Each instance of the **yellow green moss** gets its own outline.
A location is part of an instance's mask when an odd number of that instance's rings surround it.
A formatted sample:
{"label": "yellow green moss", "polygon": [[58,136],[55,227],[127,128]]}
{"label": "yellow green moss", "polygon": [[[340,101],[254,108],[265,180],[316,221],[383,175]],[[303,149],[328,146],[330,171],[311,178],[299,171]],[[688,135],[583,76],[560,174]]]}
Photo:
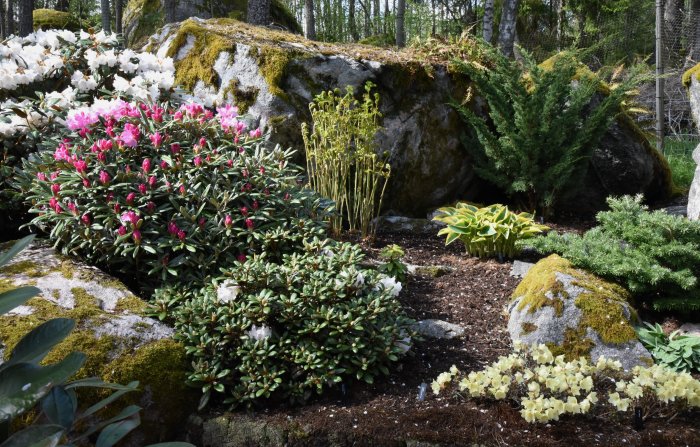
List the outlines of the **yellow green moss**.
{"label": "yellow green moss", "polygon": [[691,84],[692,78],[695,77],[695,79],[700,80],[700,64],[698,64],[683,73],[682,78],[682,82],[685,87],[689,88]]}
{"label": "yellow green moss", "polygon": [[230,95],[234,104],[238,107],[239,113],[244,114],[248,111],[251,106],[256,102],[259,92],[259,88],[251,88],[243,90],[244,89],[239,88],[239,83],[237,79],[232,79],[222,93],[225,98]]}
{"label": "yellow green moss", "polygon": [[[613,344],[620,344],[637,338],[636,333],[623,310],[630,299],[630,295],[619,286],[599,280],[595,281],[589,279],[583,284],[573,283],[581,287],[590,288],[593,281],[596,290],[582,293],[577,297],[575,304],[582,312],[581,326],[591,328],[597,332],[603,342]],[[631,306],[626,306],[632,314],[630,319],[634,322],[638,320],[637,316]]]}
{"label": "yellow green moss", "polygon": [[[568,295],[565,290],[563,284],[556,277],[555,273],[558,272],[569,274],[574,270],[570,263],[557,255],[552,255],[533,266],[518,286],[512,295],[513,299],[522,297],[517,309],[521,311],[528,305],[528,313],[533,313],[545,306],[549,306],[554,307],[557,316],[561,316],[563,311],[563,299],[568,299]],[[546,295],[549,291],[552,296],[551,298]]]}
{"label": "yellow green moss", "polygon": [[73,31],[80,29],[78,21],[68,12],[59,11],[51,9],[36,9],[32,11],[33,19],[33,26],[34,30],[63,29],[67,29]]}
{"label": "yellow green moss", "polygon": [[594,346],[594,342],[586,336],[586,329],[579,327],[578,329],[566,328],[564,335],[564,341],[560,346],[553,343],[546,343],[546,345],[550,350],[554,356],[564,355],[565,359],[568,361],[572,361],[582,357],[586,358],[590,360],[590,352]]}
{"label": "yellow green moss", "polygon": [[251,51],[251,56],[256,57],[262,75],[266,82],[271,93],[284,99],[288,99],[288,95],[281,89],[281,84],[288,72],[289,63],[294,59],[294,52],[267,45],[257,49],[257,52]]}
{"label": "yellow green moss", "polygon": [[218,76],[214,68],[215,63],[222,51],[229,51],[232,55],[235,50],[235,44],[231,41],[217,33],[205,29],[191,18],[181,24],[167,52],[167,57],[175,57],[180,49],[185,46],[189,37],[194,38],[194,43],[192,48],[184,58],[175,62],[176,73],[175,82],[187,89],[192,90],[199,79],[209,86],[215,86],[219,84]]}
{"label": "yellow green moss", "polygon": [[0,268],[0,274],[7,275],[22,275],[33,278],[40,277],[45,275],[45,271],[42,270],[38,264],[32,261],[28,260],[24,260],[16,263],[6,265]]}

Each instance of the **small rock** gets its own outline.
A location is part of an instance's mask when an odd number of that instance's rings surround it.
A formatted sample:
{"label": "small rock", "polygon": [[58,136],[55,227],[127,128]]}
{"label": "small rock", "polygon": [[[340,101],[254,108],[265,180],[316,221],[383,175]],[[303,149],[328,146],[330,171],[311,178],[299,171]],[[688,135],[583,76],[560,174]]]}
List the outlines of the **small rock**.
{"label": "small rock", "polygon": [[515,260],[513,264],[509,273],[509,275],[513,277],[517,277],[521,278],[525,276],[527,273],[534,265],[533,263],[526,262]]}
{"label": "small rock", "polygon": [[679,331],[684,334],[687,335],[691,335],[700,336],[700,323],[684,323],[684,324],[680,326]]}
{"label": "small rock", "polygon": [[439,339],[452,339],[461,336],[465,332],[464,328],[458,325],[441,320],[432,319],[418,321],[414,326],[413,329],[420,334],[428,338]]}
{"label": "small rock", "polygon": [[451,266],[437,265],[422,266],[418,265],[407,265],[407,267],[409,274],[413,275],[436,278],[443,276],[452,272],[454,270]]}
{"label": "small rock", "polygon": [[687,216],[687,206],[685,205],[678,205],[674,206],[670,206],[665,208],[660,209],[670,215],[674,216],[685,217]]}
{"label": "small rock", "polygon": [[401,216],[380,216],[377,223],[378,227],[385,231],[396,232],[434,233],[435,233],[442,227],[437,222],[433,222],[426,219],[416,218],[412,218]]}

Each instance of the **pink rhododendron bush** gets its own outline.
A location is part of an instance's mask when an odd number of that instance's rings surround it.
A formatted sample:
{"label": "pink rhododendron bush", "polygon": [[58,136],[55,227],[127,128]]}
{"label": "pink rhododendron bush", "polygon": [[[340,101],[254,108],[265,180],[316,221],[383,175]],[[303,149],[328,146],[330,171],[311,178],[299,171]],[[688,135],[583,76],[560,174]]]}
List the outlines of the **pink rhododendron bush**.
{"label": "pink rhododendron bush", "polygon": [[280,149],[264,150],[260,144],[260,129],[249,130],[238,118],[235,107],[225,106],[212,111],[192,102],[176,108],[168,104],[97,100],[92,106],[72,110],[67,114],[65,131],[54,140],[54,150],[39,152],[29,157],[19,178],[21,193],[31,202],[32,225],[46,231],[64,252],[81,256],[96,264],[140,278],[149,275],[151,284],[175,275],[178,282],[203,280],[223,267],[264,251],[271,260],[302,245],[303,239],[323,232],[321,201],[314,193],[300,186],[298,169],[287,161],[292,153]]}

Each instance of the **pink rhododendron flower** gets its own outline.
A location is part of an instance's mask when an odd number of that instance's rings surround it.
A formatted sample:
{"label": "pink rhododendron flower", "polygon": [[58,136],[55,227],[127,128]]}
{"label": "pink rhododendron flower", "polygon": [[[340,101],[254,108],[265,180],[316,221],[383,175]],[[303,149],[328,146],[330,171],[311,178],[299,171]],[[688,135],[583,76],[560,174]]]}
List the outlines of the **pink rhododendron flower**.
{"label": "pink rhododendron flower", "polygon": [[118,214],[121,212],[121,207],[119,203],[115,203],[114,208],[115,213]]}
{"label": "pink rhododendron flower", "polygon": [[179,229],[176,223],[171,221],[171,222],[168,223],[167,231],[172,235],[176,235],[178,233]]}
{"label": "pink rhododendron flower", "polygon": [[82,218],[81,216],[81,221],[86,225],[90,225],[91,223],[91,219],[89,215],[89,214],[85,213],[87,214],[83,214]]}
{"label": "pink rhododendron flower", "polygon": [[206,222],[206,218],[202,217],[201,216],[198,220],[198,225],[201,229],[202,228],[205,226]]}
{"label": "pink rhododendron flower", "polygon": [[132,236],[134,241],[137,245],[140,244],[140,243],[142,239],[140,231],[135,229],[134,231],[133,229]]}
{"label": "pink rhododendron flower", "polygon": [[195,166],[201,166],[202,162],[202,158],[200,156],[196,156],[193,161]]}
{"label": "pink rhododendron flower", "polygon": [[136,193],[132,192],[127,195],[126,200],[127,204],[132,205],[136,197]]}
{"label": "pink rhododendron flower", "polygon": [[254,200],[252,206],[253,209],[256,210],[259,208],[259,202],[256,200]]}
{"label": "pink rhododendron flower", "polygon": [[108,193],[106,197],[106,201],[109,203],[113,201],[114,197],[114,193],[110,192],[111,193]]}
{"label": "pink rhododendron flower", "polygon": [[118,235],[122,236],[126,235],[127,232],[127,228],[123,225],[119,227],[117,231]]}
{"label": "pink rhododendron flower", "polygon": [[164,140],[164,139],[163,135],[158,132],[155,133],[148,136],[153,145],[157,148],[161,146]]}
{"label": "pink rhododendron flower", "polygon": [[154,188],[156,186],[157,180],[155,176],[150,176],[148,179],[148,184],[150,188]]}
{"label": "pink rhododendron flower", "polygon": [[241,254],[237,255],[237,260],[242,263],[244,263],[245,262],[247,258],[245,254]]}
{"label": "pink rhododendron flower", "polygon": [[78,208],[75,203],[71,202],[68,202],[67,206],[70,211],[75,215],[77,215],[79,211]]}
{"label": "pink rhododendron flower", "polygon": [[111,140],[101,139],[91,145],[91,150],[93,153],[97,153],[108,150],[112,149],[113,145],[113,143]]}
{"label": "pink rhododendron flower", "polygon": [[180,230],[177,232],[177,236],[180,241],[184,241],[186,237],[186,232],[182,230]]}
{"label": "pink rhododendron flower", "polygon": [[68,147],[65,143],[61,143],[55,151],[54,155],[54,159],[58,161],[63,161],[61,160],[69,161],[70,163],[71,158],[70,153]]}
{"label": "pink rhododendron flower", "polygon": [[148,212],[151,214],[154,212],[156,206],[154,202],[153,201],[149,201],[146,206]]}
{"label": "pink rhododendron flower", "polygon": [[138,140],[140,136],[140,132],[139,128],[135,125],[130,123],[126,123],[122,132],[118,138],[121,143],[126,146],[130,147],[134,147],[138,144]]}
{"label": "pink rhododendron flower", "polygon": [[179,190],[180,194],[184,195],[186,193],[186,189],[185,189],[184,185],[181,185],[179,188]]}
{"label": "pink rhododendron flower", "polygon": [[97,158],[99,161],[103,163],[106,162],[106,156],[105,152],[100,152],[99,154],[98,152]]}
{"label": "pink rhododendron flower", "polygon": [[82,111],[70,111],[67,116],[66,123],[67,127],[71,130],[86,130],[92,125],[98,122],[99,120],[98,114],[94,112]]}
{"label": "pink rhododendron flower", "polygon": [[182,120],[183,116],[182,112],[178,111],[173,114],[173,118],[175,121],[179,121]]}
{"label": "pink rhododendron flower", "polygon": [[110,175],[106,171],[102,170],[99,174],[99,179],[102,184],[105,185],[109,183],[111,179]]}
{"label": "pink rhododendron flower", "polygon": [[262,130],[259,128],[254,129],[256,130],[251,130],[249,133],[250,137],[255,138],[260,138],[262,135]]}
{"label": "pink rhododendron flower", "polygon": [[229,159],[226,163],[229,168],[233,166],[233,160],[231,160]]}
{"label": "pink rhododendron flower", "polygon": [[247,207],[242,207],[241,206],[240,211],[243,216],[248,216],[248,211]]}
{"label": "pink rhododendron flower", "polygon": [[231,216],[227,214],[224,219],[224,223],[225,227],[230,227],[232,224],[233,220]]}
{"label": "pink rhododendron flower", "polygon": [[38,180],[43,181],[47,181],[47,177],[45,173],[41,172],[37,172],[37,174],[36,176]]}
{"label": "pink rhododendron flower", "polygon": [[120,219],[123,224],[131,223],[132,225],[136,225],[140,219],[137,213],[133,211],[127,211],[120,216]]}
{"label": "pink rhododendron flower", "polygon": [[51,197],[49,201],[49,205],[56,213],[60,213],[62,210],[62,209],[58,201],[55,197]]}
{"label": "pink rhododendron flower", "polygon": [[61,185],[57,183],[55,183],[51,185],[51,190],[53,194],[53,195],[57,195],[59,192],[61,188]]}
{"label": "pink rhododendron flower", "polygon": [[152,167],[152,164],[150,159],[149,158],[145,158],[142,162],[142,168],[145,173],[149,173]]}
{"label": "pink rhododendron flower", "polygon": [[262,165],[259,169],[260,174],[263,175],[265,174],[265,167],[263,166]]}
{"label": "pink rhododendron flower", "polygon": [[161,169],[168,169],[169,167],[168,163],[164,160],[161,160],[160,165]]}
{"label": "pink rhododendron flower", "polygon": [[184,104],[180,107],[180,111],[184,111],[188,116],[192,117],[196,117],[198,116],[204,112],[204,108],[199,104],[195,103],[186,103],[188,104]]}
{"label": "pink rhododendron flower", "polygon": [[172,154],[176,154],[180,152],[181,148],[180,144],[174,143],[170,145],[170,149],[172,153]]}
{"label": "pink rhododendron flower", "polygon": [[82,182],[84,187],[90,187],[91,183],[90,182],[87,178],[83,178]]}
{"label": "pink rhododendron flower", "polygon": [[143,195],[145,195],[147,192],[147,185],[142,183],[138,185],[139,192]]}
{"label": "pink rhododendron flower", "polygon": [[246,219],[245,222],[246,227],[249,229],[253,229],[254,227],[254,222],[250,219]]}

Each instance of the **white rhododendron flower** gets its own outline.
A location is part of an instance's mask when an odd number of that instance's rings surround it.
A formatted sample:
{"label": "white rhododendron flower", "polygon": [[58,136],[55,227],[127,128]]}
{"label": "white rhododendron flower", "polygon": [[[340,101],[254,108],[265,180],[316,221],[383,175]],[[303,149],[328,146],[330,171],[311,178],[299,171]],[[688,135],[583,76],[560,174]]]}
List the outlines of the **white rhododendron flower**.
{"label": "white rhododendron flower", "polygon": [[380,279],[375,287],[375,290],[390,290],[391,295],[395,297],[399,295],[402,289],[402,284],[393,277],[384,276]]}
{"label": "white rhododendron flower", "polygon": [[241,290],[238,284],[231,280],[225,280],[217,289],[217,297],[219,302],[224,303],[228,303],[236,299]]}
{"label": "white rhododendron flower", "polygon": [[267,339],[271,336],[271,330],[268,326],[264,325],[261,326],[253,325],[251,329],[247,332],[248,337],[254,340],[259,341]]}

